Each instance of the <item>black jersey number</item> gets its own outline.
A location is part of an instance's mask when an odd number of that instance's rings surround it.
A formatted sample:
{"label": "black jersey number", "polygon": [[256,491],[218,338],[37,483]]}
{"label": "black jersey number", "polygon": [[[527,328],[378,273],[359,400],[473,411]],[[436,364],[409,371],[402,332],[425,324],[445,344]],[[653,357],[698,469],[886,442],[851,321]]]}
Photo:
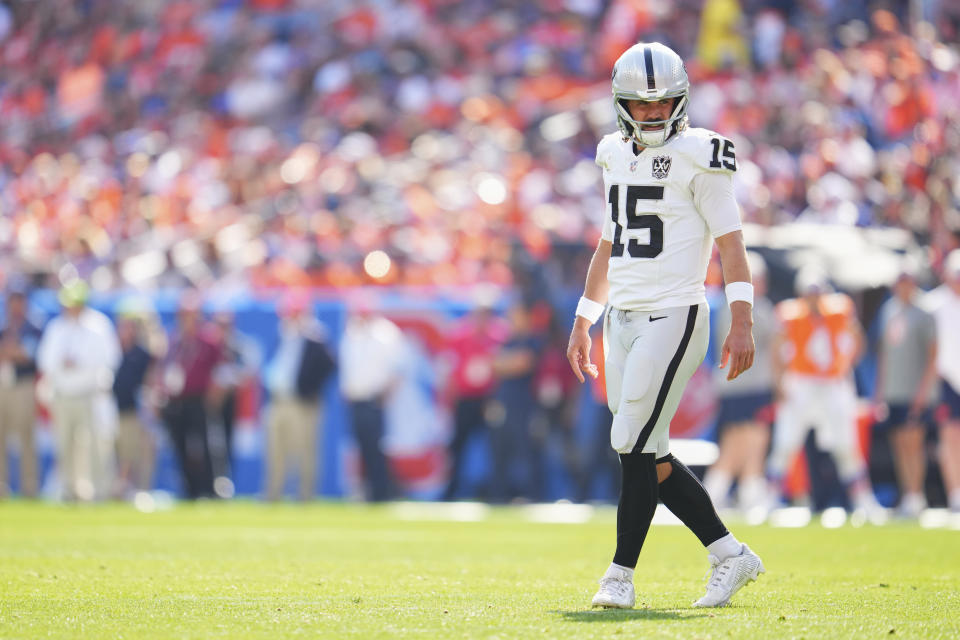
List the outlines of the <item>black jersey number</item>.
{"label": "black jersey number", "polygon": [[722,167],[731,171],[736,171],[736,162],[733,142],[728,139],[724,139],[722,145],[722,163],[721,160],[721,139],[717,138],[712,138],[713,152],[710,164],[710,168],[720,168]]}
{"label": "black jersey number", "polygon": [[632,230],[641,229],[649,229],[649,243],[641,244],[634,238],[624,245],[621,239],[623,228],[619,221],[619,185],[613,184],[610,188],[608,198],[611,208],[611,216],[615,229],[611,257],[623,257],[625,248],[632,258],[654,258],[663,251],[663,222],[657,214],[637,214],[638,202],[642,200],[664,200],[664,186],[628,185],[626,193],[626,208],[627,228]]}

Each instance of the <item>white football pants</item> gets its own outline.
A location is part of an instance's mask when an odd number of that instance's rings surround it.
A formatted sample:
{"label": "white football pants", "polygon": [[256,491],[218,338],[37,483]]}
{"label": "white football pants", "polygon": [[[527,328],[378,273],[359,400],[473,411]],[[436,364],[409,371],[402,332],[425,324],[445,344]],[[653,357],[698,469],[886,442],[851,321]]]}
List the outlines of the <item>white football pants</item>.
{"label": "white football pants", "polygon": [[657,460],[669,454],[669,425],[679,405],[685,386],[705,357],[709,338],[709,311],[706,302],[695,305],[665,309],[655,312],[627,311],[611,308],[605,317],[604,333],[605,374],[608,406],[614,415],[610,436],[611,446],[619,453],[656,453]]}
{"label": "white football pants", "polygon": [[848,378],[823,379],[788,373],[783,378],[784,399],[778,407],[768,468],[772,476],[777,477],[783,476],[795,453],[802,448],[809,429],[814,429],[818,447],[831,453],[834,457],[841,480],[848,482],[865,474],[865,464],[857,444],[857,428],[856,421],[857,397],[853,381]]}

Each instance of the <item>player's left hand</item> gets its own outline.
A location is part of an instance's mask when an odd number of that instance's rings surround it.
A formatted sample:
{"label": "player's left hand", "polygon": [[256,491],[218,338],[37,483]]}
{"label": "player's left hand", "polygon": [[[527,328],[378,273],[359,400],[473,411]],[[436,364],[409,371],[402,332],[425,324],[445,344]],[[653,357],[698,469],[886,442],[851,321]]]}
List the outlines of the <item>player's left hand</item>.
{"label": "player's left hand", "polygon": [[734,323],[731,328],[722,346],[720,368],[726,367],[729,361],[730,367],[728,371],[727,380],[733,380],[752,366],[755,352],[755,344],[749,325]]}

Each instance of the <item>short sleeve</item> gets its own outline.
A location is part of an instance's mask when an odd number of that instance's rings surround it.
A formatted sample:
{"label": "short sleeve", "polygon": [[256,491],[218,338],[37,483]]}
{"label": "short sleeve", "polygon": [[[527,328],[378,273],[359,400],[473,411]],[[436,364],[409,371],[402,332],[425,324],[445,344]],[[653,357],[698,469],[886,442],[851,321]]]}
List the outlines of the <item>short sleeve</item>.
{"label": "short sleeve", "polygon": [[715,172],[704,172],[694,176],[691,184],[693,191],[693,198],[695,206],[708,225],[712,237],[716,238],[731,232],[739,230],[742,226],[740,216],[739,207],[736,201],[733,190],[732,172],[723,173]]}
{"label": "short sleeve", "polygon": [[737,165],[735,145],[731,140],[713,132],[709,132],[709,135],[699,138],[700,143],[695,153],[694,163],[701,172],[718,173],[731,175],[737,171]]}
{"label": "short sleeve", "polygon": [[609,134],[601,138],[597,146],[595,158],[595,163],[604,170],[610,170],[611,157],[614,152],[617,142],[617,134]]}
{"label": "short sleeve", "polygon": [[595,164],[603,169],[608,169],[607,164],[606,155],[603,151],[604,146],[601,142],[597,147],[596,151],[595,160]]}

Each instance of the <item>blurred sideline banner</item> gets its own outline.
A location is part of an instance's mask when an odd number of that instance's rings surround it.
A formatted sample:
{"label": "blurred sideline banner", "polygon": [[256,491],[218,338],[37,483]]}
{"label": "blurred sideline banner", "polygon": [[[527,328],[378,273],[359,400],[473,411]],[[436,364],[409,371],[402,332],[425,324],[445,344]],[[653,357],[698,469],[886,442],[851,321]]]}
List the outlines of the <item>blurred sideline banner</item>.
{"label": "blurred sideline banner", "polygon": [[[470,310],[471,301],[435,295],[385,291],[378,294],[378,308],[401,328],[406,337],[403,380],[386,407],[386,433],[383,445],[402,494],[414,499],[438,498],[448,478],[447,444],[451,431],[449,407],[442,400],[440,361],[447,325]],[[335,376],[324,389],[324,426],[317,453],[321,465],[317,481],[318,496],[362,498],[360,464],[351,433],[349,408],[338,391],[339,378]],[[238,393],[237,420],[234,428],[232,477],[238,495],[255,496],[263,485],[265,440],[263,422],[265,404],[269,401],[260,383],[244,386]],[[692,378],[670,430],[674,438],[713,439],[717,399],[710,372],[714,364],[711,347],[705,361]],[[225,303],[211,303],[204,309],[209,312],[228,311],[234,314],[237,330],[258,342],[267,363],[278,345],[277,299],[238,296]],[[142,416],[158,442],[155,487],[179,494],[180,475],[163,426],[146,410]],[[336,353],[348,312],[344,297],[320,296],[314,306],[315,316],[329,331],[331,350]],[[597,414],[603,401],[581,386],[575,424],[577,441],[586,449],[596,440]],[[478,489],[491,466],[485,437],[478,437],[470,444],[464,470],[466,490]],[[551,448],[547,456],[547,491],[551,499],[570,498],[576,493],[558,452]],[[179,296],[175,291],[149,296],[149,302],[166,331],[173,329]],[[42,407],[39,443],[43,476],[49,484],[54,456],[53,439]],[[37,290],[31,300],[32,308],[49,318],[60,312],[54,292]],[[91,305],[111,315],[126,296],[120,294],[93,298]],[[801,488],[808,482],[799,469],[795,483]],[[600,490],[600,499],[612,498],[611,487]],[[295,478],[289,478],[287,495],[294,495]],[[16,484],[16,462],[14,454],[10,470]],[[223,438],[213,423],[211,439]],[[717,298],[711,298],[711,308],[718,304]]]}

